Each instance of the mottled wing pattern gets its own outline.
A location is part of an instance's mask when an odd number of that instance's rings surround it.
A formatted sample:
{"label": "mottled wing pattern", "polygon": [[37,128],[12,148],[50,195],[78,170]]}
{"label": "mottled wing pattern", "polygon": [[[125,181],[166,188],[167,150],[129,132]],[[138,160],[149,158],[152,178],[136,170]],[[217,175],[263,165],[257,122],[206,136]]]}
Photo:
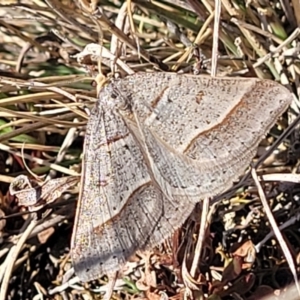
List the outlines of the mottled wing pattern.
{"label": "mottled wing pattern", "polygon": [[[162,73],[162,78],[156,77],[152,80],[162,80],[167,76],[168,85],[157,90],[155,95],[133,98],[132,101],[141,101],[144,105],[136,104],[135,120],[139,128],[141,144],[147,154],[155,178],[165,195],[177,198],[183,196],[190,201],[199,202],[201,198],[214,196],[227,190],[238,177],[243,173],[255,154],[259,142],[274,124],[278,117],[284,112],[291,102],[292,97],[288,90],[275,82],[251,78],[238,80],[222,78],[213,78],[194,76],[184,76]],[[134,95],[145,95],[140,90],[135,90]],[[143,78],[146,83],[148,78]],[[132,126],[127,122],[128,127]],[[139,89],[139,85],[134,89]]]}
{"label": "mottled wing pattern", "polygon": [[76,214],[76,221],[74,226],[71,249],[73,263],[76,273],[82,281],[89,281],[101,275],[112,273],[119,269],[126,260],[139,249],[153,247],[171,235],[184,222],[195,206],[191,203],[185,203],[179,199],[169,201],[152,182],[140,148],[128,130],[122,119],[113,107],[106,102],[111,97],[112,91],[108,88],[102,91],[99,101],[91,114],[86,133],[84,152],[84,169],[82,173],[82,187]]}

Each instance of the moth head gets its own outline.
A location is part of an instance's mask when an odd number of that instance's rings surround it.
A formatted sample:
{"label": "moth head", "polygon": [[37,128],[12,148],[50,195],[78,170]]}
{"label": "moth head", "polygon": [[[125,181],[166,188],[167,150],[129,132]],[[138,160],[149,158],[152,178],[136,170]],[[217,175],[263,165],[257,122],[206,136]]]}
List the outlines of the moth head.
{"label": "moth head", "polygon": [[114,103],[118,109],[119,110],[123,112],[131,113],[132,111],[132,100],[131,95],[127,95],[123,93],[116,87],[112,88],[111,97],[114,102]]}

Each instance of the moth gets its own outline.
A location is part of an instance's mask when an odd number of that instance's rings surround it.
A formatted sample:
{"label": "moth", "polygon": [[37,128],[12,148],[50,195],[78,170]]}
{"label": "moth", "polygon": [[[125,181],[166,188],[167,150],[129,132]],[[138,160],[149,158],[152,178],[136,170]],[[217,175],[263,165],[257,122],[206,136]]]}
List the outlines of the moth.
{"label": "moth", "polygon": [[292,94],[281,85],[271,81],[252,78],[212,78],[204,75],[200,76],[170,73],[138,73],[122,79],[113,80],[101,90],[98,101],[92,111],[88,124],[85,138],[82,179],[71,245],[71,254],[76,274],[85,282],[106,274],[114,273],[138,250],[154,247],[170,236],[190,215],[196,203],[207,197],[213,197],[227,190],[238,177],[243,174],[255,154],[260,141],[292,101]]}

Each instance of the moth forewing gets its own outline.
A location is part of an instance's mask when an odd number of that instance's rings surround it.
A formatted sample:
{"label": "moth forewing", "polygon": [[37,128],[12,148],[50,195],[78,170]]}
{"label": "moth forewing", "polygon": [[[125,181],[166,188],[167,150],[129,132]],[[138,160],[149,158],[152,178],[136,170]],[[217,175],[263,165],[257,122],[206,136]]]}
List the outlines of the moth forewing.
{"label": "moth forewing", "polygon": [[[140,148],[133,136],[128,129],[121,116],[115,110],[111,110],[111,104],[107,99],[109,95],[107,90],[103,90],[96,108],[92,112],[87,128],[84,151],[82,184],[72,239],[71,251],[74,268],[77,275],[82,281],[88,281],[104,274],[110,274],[116,271],[138,250],[153,247],[171,235],[183,222],[193,210],[194,204],[188,204],[180,199],[168,200],[152,181]],[[180,219],[177,215],[180,210]]]}
{"label": "moth forewing", "polygon": [[[224,116],[222,121],[214,126],[210,131],[198,134],[198,126],[195,127],[195,133],[189,143],[178,150],[173,148],[160,138],[160,132],[154,132],[155,128],[159,128],[157,119],[153,118],[153,114],[157,114],[157,108],[143,123],[139,118],[138,113],[133,113],[140,132],[139,136],[150,163],[155,179],[166,196],[171,197],[180,197],[196,203],[205,197],[211,197],[227,190],[239,176],[243,173],[255,154],[258,144],[263,137],[274,124],[279,116],[286,110],[292,99],[291,93],[280,85],[270,81],[264,81],[256,79],[250,79],[252,89],[246,88],[244,98],[230,111],[236,115]],[[250,118],[247,114],[243,121],[235,118],[245,114],[245,108],[256,114]],[[219,144],[216,153],[213,147],[217,140]],[[248,135],[248,140],[239,139],[239,135],[243,136]],[[165,120],[169,117],[161,113],[159,117]],[[232,148],[226,148],[227,143],[231,144]],[[222,83],[222,78],[214,79]],[[207,154],[205,158],[201,157],[203,153]],[[163,98],[167,97],[165,89]],[[179,153],[180,149],[184,149],[183,153]],[[191,105],[195,103],[191,100]],[[242,79],[241,83],[246,82]],[[239,104],[241,108],[237,109]]]}

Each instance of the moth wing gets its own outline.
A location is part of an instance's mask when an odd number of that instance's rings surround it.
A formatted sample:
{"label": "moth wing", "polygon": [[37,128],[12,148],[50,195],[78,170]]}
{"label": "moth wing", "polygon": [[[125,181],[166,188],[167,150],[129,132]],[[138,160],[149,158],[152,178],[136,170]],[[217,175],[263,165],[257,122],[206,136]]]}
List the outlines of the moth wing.
{"label": "moth wing", "polygon": [[[77,275],[82,281],[88,281],[105,274],[115,273],[137,250],[155,246],[171,235],[185,220],[194,208],[193,204],[181,202],[177,199],[168,200],[152,182],[140,148],[122,120],[114,111],[104,110],[100,102],[91,114],[88,124],[85,141],[83,170],[82,174],[81,191],[78,202],[71,246],[71,251],[74,268]],[[100,97],[108,97],[104,91]]]}
{"label": "moth wing", "polygon": [[[160,131],[155,131],[155,127],[159,130],[158,122],[155,117],[151,116],[143,122],[139,119],[139,114],[135,112],[135,119],[140,132],[140,142],[145,149],[154,175],[160,187],[168,197],[179,197],[184,196],[193,202],[198,202],[201,198],[214,196],[228,189],[232,184],[244,171],[251,161],[256,152],[259,142],[274,124],[279,116],[286,110],[292,99],[290,92],[282,86],[270,81],[261,81],[256,79],[251,82],[251,90],[245,91],[244,96],[236,105],[231,114],[220,119],[221,121],[213,126],[209,131],[199,132],[199,128],[195,126],[195,133],[189,131],[190,139],[186,146],[175,148],[170,146],[167,139],[160,138]],[[174,112],[170,111],[161,111],[157,110],[152,113],[162,119],[167,118],[169,113],[174,119]],[[162,98],[170,100],[169,107],[176,104],[177,98],[172,98],[173,93],[171,89]],[[179,139],[184,139],[180,135],[181,131],[172,133],[174,136],[179,135]],[[192,98],[189,105],[193,105]],[[169,128],[165,130],[171,131],[173,128]],[[189,122],[197,122],[190,119]],[[187,127],[192,128],[191,123]]]}

